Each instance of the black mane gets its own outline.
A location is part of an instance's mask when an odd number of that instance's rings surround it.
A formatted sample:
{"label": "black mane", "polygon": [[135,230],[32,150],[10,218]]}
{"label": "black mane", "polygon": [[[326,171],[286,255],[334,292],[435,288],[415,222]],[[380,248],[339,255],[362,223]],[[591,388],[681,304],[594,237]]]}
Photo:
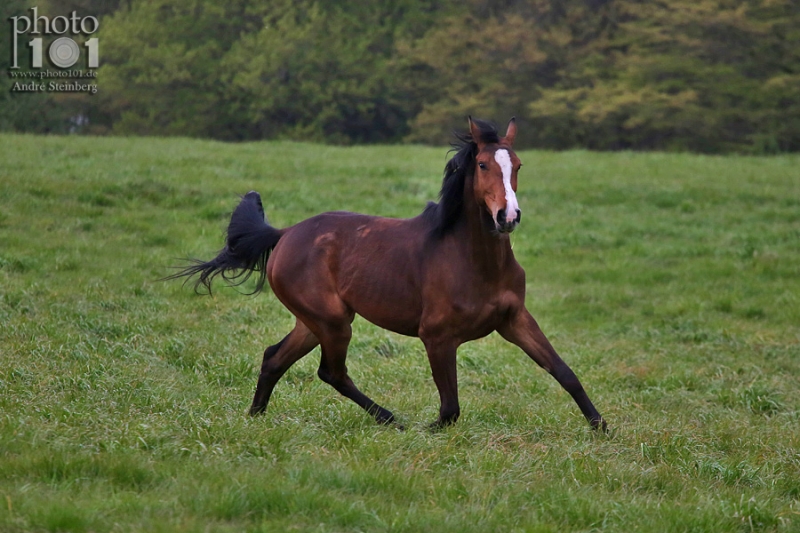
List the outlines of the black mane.
{"label": "black mane", "polygon": [[[439,195],[439,203],[429,202],[422,214],[432,225],[432,232],[438,236],[444,235],[447,231],[451,229],[461,213],[463,206],[464,185],[466,180],[474,171],[475,158],[477,154],[477,144],[470,132],[462,133],[454,132],[456,139],[451,145],[456,154],[449,160],[445,167],[442,185]],[[494,125],[486,121],[476,119],[472,119],[473,124],[477,127],[480,133],[480,141],[485,144],[498,143],[500,139],[497,129]]]}

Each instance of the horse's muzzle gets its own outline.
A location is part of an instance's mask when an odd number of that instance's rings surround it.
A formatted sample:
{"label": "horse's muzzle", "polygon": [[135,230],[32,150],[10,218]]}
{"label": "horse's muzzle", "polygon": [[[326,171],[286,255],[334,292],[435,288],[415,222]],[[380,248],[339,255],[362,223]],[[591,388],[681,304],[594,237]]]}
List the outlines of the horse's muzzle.
{"label": "horse's muzzle", "polygon": [[500,209],[496,216],[495,222],[498,233],[509,233],[513,231],[521,220],[521,211],[516,208],[516,217],[512,219],[507,218],[505,209]]}

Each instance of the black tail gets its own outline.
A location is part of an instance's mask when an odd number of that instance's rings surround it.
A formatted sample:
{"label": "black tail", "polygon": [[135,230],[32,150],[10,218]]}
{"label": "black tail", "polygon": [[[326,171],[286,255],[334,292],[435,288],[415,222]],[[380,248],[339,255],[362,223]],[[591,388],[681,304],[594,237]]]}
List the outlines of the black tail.
{"label": "black tail", "polygon": [[215,258],[207,262],[191,259],[192,264],[184,268],[179,272],[163,279],[190,278],[200,275],[194,283],[195,292],[201,293],[200,286],[204,286],[210,295],[212,281],[219,275],[231,285],[241,285],[257,272],[258,276],[256,287],[252,294],[259,292],[263,289],[266,279],[266,266],[270,253],[277,244],[282,235],[281,231],[269,225],[266,220],[260,196],[257,192],[251,191],[246,194],[233,212],[227,231],[226,245]]}

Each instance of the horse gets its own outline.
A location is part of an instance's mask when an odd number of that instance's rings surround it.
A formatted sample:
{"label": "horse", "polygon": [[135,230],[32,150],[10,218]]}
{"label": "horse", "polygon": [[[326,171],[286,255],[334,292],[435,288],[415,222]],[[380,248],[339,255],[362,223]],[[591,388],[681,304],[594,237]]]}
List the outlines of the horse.
{"label": "horse", "polygon": [[606,422],[593,405],[578,378],[557,353],[525,306],[525,272],[513,255],[509,236],[522,220],[516,194],[521,163],[513,148],[518,125],[512,117],[502,138],[493,124],[469,117],[469,132],[455,134],[454,155],[446,164],[438,203],[429,202],[420,215],[405,220],[338,211],[320,214],[283,229],[271,226],[266,218],[260,196],[255,190],[244,195],[232,214],[224,248],[210,261],[193,260],[170,278],[195,277],[194,289],[211,291],[211,283],[218,275],[235,286],[258,274],[254,292],[262,291],[267,280],[275,296],[295,317],[295,326],[283,339],[265,350],[249,414],[257,415],[265,412],[275,385],[290,367],[318,345],[322,348],[317,376],[370,414],[379,424],[396,424],[394,414],[368,397],[352,382],[345,363],[355,314],[382,328],[423,341],[440,399],[439,417],[430,426],[435,429],[455,423],[460,414],[456,357],[459,345],[486,336],[495,331],[522,350],[553,377],[570,394],[593,429],[606,430]]}

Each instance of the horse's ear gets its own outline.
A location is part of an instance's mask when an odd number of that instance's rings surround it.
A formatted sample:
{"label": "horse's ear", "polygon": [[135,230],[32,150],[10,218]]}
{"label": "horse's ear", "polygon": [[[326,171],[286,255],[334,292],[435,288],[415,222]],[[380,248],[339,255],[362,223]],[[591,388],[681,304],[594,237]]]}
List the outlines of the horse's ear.
{"label": "horse's ear", "polygon": [[479,153],[484,147],[486,143],[482,142],[482,137],[480,129],[472,120],[471,116],[468,117],[470,132],[472,139],[477,145]]}
{"label": "horse's ear", "polygon": [[505,136],[502,140],[503,144],[506,144],[513,147],[514,140],[517,132],[517,129],[515,117],[512,117],[509,122]]}

